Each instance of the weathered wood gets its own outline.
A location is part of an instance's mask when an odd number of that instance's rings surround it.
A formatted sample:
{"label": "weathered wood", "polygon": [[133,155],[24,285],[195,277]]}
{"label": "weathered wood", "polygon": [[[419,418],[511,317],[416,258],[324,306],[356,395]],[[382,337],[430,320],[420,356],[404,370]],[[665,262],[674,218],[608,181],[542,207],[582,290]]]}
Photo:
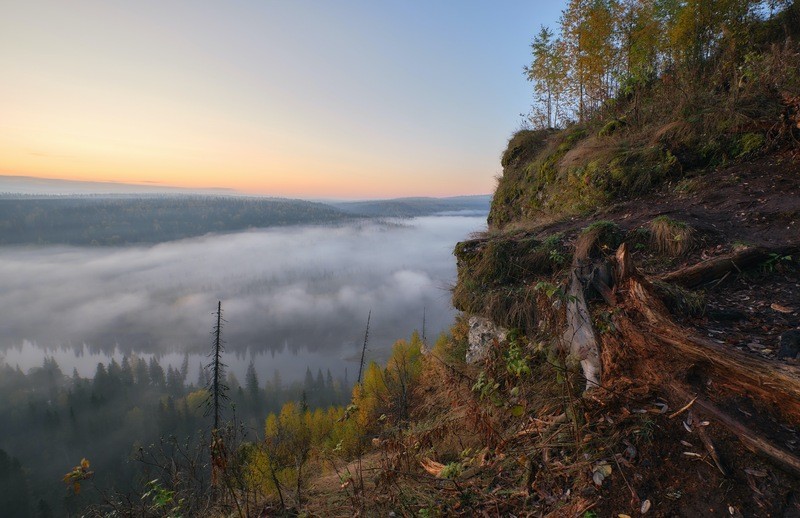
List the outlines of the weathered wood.
{"label": "weathered wood", "polygon": [[625,279],[629,278],[635,270],[630,254],[628,253],[627,244],[623,243],[618,249],[615,254],[616,266],[615,272],[616,278],[616,282],[619,283]]}
{"label": "weathered wood", "polygon": [[658,327],[649,327],[653,336],[689,359],[706,363],[709,367],[709,373],[717,389],[723,389],[774,405],[776,410],[793,418],[794,423],[800,423],[800,369],[795,366],[748,355],[736,350],[708,340],[692,336],[684,331],[683,335],[676,336],[677,330]]}
{"label": "weathered wood", "polygon": [[795,424],[800,423],[800,367],[750,355],[695,335],[692,331],[679,326],[670,318],[668,310],[654,293],[649,282],[640,276],[631,262],[624,244],[617,252],[618,272],[623,271],[627,277],[618,279],[619,287],[627,290],[628,302],[646,319],[638,326],[651,337],[668,347],[665,351],[674,356],[695,362],[702,363],[708,367],[708,373],[717,388],[743,395],[765,402],[771,402],[783,414],[790,417]]}
{"label": "weathered wood", "polygon": [[[730,416],[705,399],[697,397],[694,406],[701,410],[711,418],[721,424],[732,433],[737,436],[744,445],[750,449],[765,456],[800,476],[800,458],[774,444],[769,440]],[[673,385],[669,388],[679,397],[688,398],[689,394],[678,386]]]}
{"label": "weathered wood", "polygon": [[572,273],[570,285],[567,292],[566,313],[566,329],[562,336],[563,347],[575,357],[580,359],[581,366],[586,382],[585,390],[590,390],[599,386],[602,378],[602,370],[599,349],[592,325],[591,317],[584,293],[584,286],[575,269]]}
{"label": "weathered wood", "polygon": [[[717,467],[723,476],[727,476],[727,472],[723,465],[722,461],[716,448],[711,439],[706,432],[704,426],[697,424],[694,428],[699,436],[709,454]],[[689,414],[692,418],[693,423],[697,422],[696,416],[690,411]]]}
{"label": "weathered wood", "polygon": [[[654,293],[650,282],[638,273],[624,245],[617,252],[617,290],[626,294],[625,303],[629,314],[640,314],[644,320],[633,323],[629,316],[624,316],[623,334],[626,330],[640,337],[648,337],[640,345],[645,353],[660,358],[665,368],[675,362],[700,364],[711,387],[722,397],[733,395],[746,397],[777,412],[790,423],[796,425],[800,423],[800,371],[798,367],[744,354],[739,351],[700,337],[675,323],[664,305]],[[745,446],[777,463],[800,476],[800,458],[774,444],[767,438],[728,415],[700,395],[691,395],[679,381],[669,381],[664,388],[682,401],[692,401],[680,411],[691,408],[707,415],[736,435]],[[719,469],[725,471],[716,449],[702,429],[701,438]],[[671,374],[664,371],[665,378]]]}
{"label": "weathered wood", "polygon": [[787,255],[797,251],[797,247],[766,248],[762,247],[751,247],[729,254],[712,258],[661,276],[660,280],[682,286],[686,288],[693,288],[721,278],[727,274],[743,270],[762,263],[777,255]]}
{"label": "weathered wood", "polygon": [[596,276],[592,278],[591,283],[592,285],[602,297],[608,305],[612,307],[616,305],[616,300],[613,292],[609,286],[599,277]]}

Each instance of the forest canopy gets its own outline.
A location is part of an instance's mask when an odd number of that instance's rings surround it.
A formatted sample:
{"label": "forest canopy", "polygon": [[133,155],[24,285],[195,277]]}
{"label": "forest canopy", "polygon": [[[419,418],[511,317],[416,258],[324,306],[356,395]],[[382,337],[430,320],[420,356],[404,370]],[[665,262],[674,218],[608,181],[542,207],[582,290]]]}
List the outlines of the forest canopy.
{"label": "forest canopy", "polygon": [[776,35],[790,35],[792,23],[796,23],[797,8],[789,0],[723,0],[711,2],[703,0],[570,0],[561,17],[556,30],[542,26],[532,41],[532,60],[525,73],[534,86],[535,104],[529,118],[534,127],[561,127],[570,121],[583,122],[593,112],[618,95],[628,96],[636,88],[668,75],[691,69],[698,74],[717,57],[729,63],[737,63],[760,44],[775,39]]}

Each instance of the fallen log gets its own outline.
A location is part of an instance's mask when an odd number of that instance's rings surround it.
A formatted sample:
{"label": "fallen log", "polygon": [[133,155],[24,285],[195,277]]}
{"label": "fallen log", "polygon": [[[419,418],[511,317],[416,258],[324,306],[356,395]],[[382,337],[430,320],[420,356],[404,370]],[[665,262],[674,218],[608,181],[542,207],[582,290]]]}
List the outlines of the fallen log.
{"label": "fallen log", "polygon": [[721,256],[715,257],[661,276],[659,280],[679,285],[686,288],[693,288],[719,279],[732,272],[739,272],[765,262],[773,258],[797,253],[798,247],[781,247],[777,248],[751,247]]}

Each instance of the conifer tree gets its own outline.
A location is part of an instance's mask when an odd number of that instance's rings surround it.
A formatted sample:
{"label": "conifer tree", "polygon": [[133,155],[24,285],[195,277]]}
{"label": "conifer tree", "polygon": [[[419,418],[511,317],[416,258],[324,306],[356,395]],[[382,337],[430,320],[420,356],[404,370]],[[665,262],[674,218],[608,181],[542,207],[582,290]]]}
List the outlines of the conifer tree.
{"label": "conifer tree", "polygon": [[186,383],[188,375],[188,367],[189,357],[188,353],[185,353],[181,364],[180,371],[181,379],[182,383]]}
{"label": "conifer tree", "polygon": [[259,402],[260,396],[259,383],[253,360],[252,359],[248,366],[245,379],[246,391],[251,402],[254,406]]}

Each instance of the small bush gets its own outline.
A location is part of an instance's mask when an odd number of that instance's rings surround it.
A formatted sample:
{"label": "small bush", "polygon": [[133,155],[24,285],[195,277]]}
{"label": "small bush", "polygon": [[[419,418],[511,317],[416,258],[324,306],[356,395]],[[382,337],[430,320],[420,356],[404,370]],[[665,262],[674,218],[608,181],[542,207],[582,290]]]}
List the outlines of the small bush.
{"label": "small bush", "polygon": [[454,479],[458,478],[461,474],[463,470],[462,464],[459,462],[451,462],[444,466],[442,470],[439,475],[440,478],[449,479]]}

